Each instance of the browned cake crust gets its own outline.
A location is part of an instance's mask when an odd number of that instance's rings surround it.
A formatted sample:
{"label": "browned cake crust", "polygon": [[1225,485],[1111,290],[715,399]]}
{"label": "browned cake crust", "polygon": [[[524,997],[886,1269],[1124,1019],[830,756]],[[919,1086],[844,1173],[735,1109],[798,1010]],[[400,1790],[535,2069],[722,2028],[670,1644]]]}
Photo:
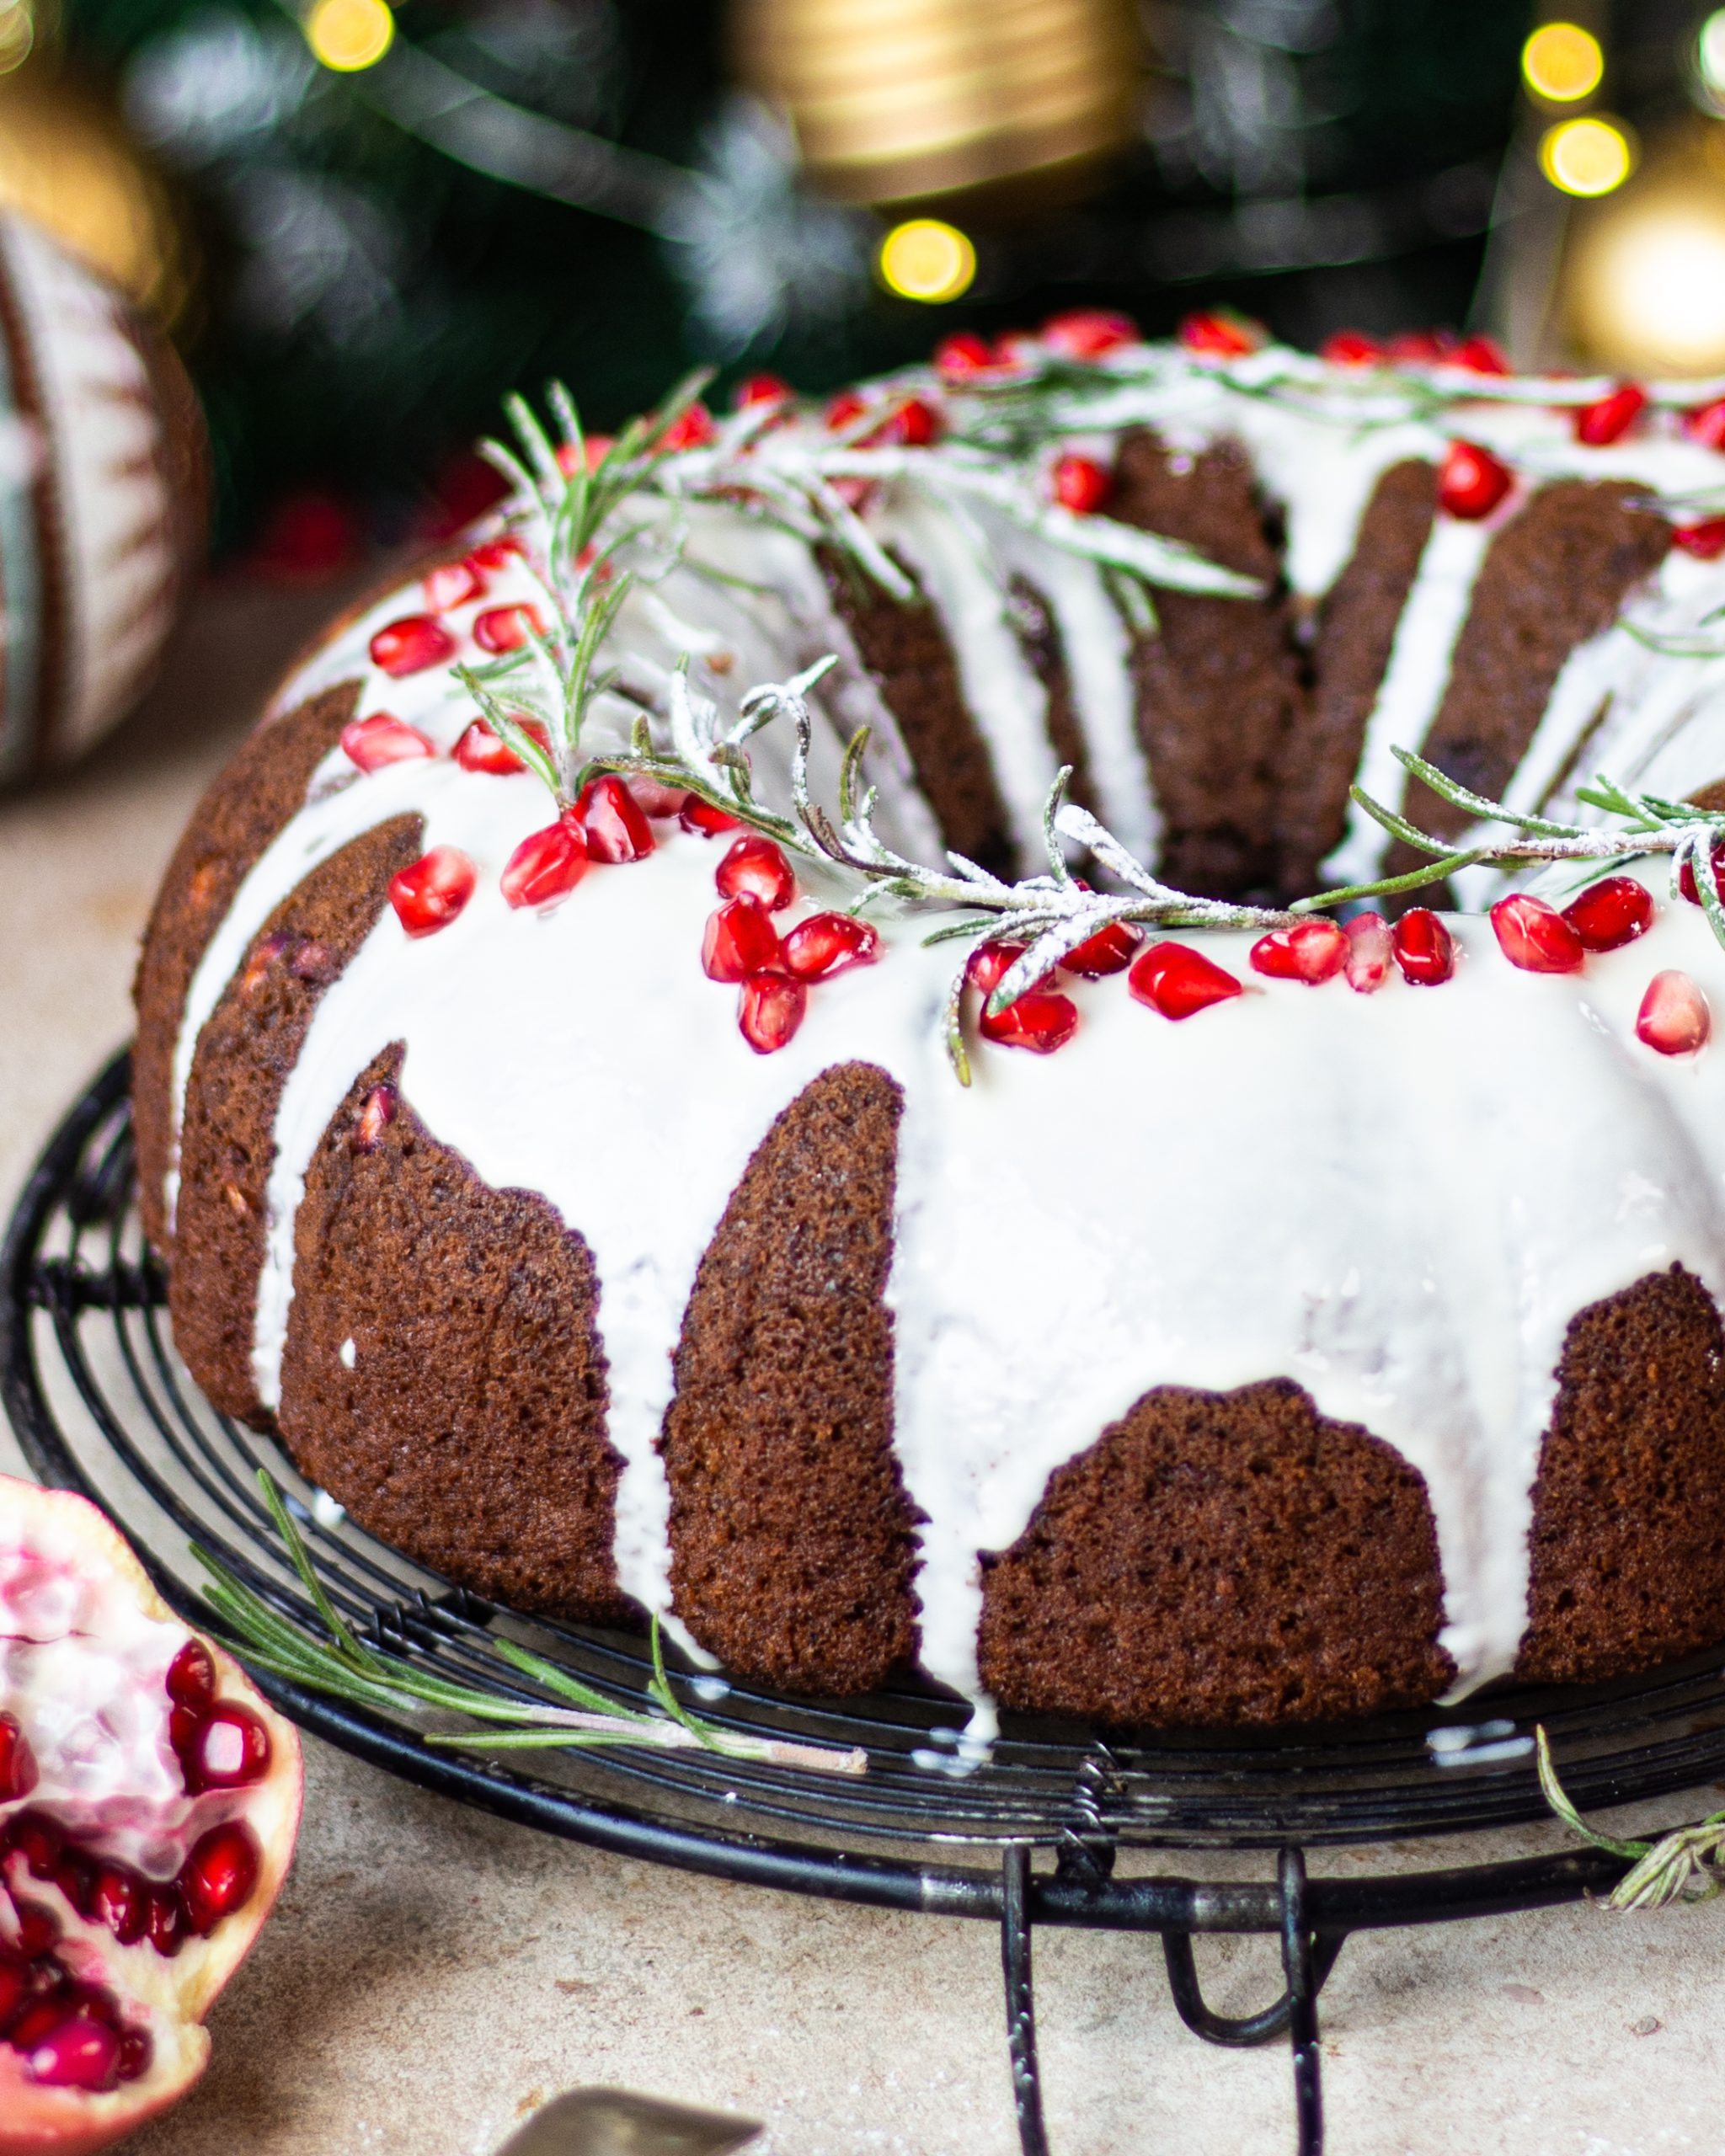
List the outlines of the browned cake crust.
{"label": "browned cake crust", "polygon": [[[1448,685],[1422,753],[1450,778],[1493,799],[1500,798],[1532,738],[1562,667],[1577,645],[1610,627],[1627,594],[1660,565],[1670,546],[1670,526],[1663,515],[1634,505],[1637,490],[1626,483],[1565,480],[1541,488],[1491,542],[1454,655]],[[1411,780],[1405,809],[1411,821],[1441,836],[1457,836],[1471,821],[1466,814]],[[1426,860],[1400,842],[1390,851],[1385,873],[1398,875]]]}
{"label": "browned cake crust", "polygon": [[196,967],[249,870],[302,804],[312,771],[337,742],[358,701],[358,682],[326,691],[251,734],[220,773],[195,810],[170,862],[147,927],[134,986],[138,1033],[133,1061],[133,1115],[144,1228],[152,1246],[166,1256],[170,1246],[163,1187],[172,1159],[175,1111],[172,1068],[181,1015]]}
{"label": "browned cake crust", "polygon": [[983,1684],[1006,1705],[1131,1724],[1203,1726],[1339,1719],[1433,1699],[1452,1676],[1450,1660],[1435,1644],[1442,1614],[1437,1541],[1422,1478],[1391,1448],[1359,1427],[1322,1419],[1301,1387],[1279,1379],[1220,1395],[1171,1386],[1150,1391],[1085,1454],[1055,1472],[1023,1537],[1003,1556],[984,1558],[985,1597],[979,1646]]}
{"label": "browned cake crust", "polygon": [[1541,1450],[1530,1542],[1530,1620],[1517,1668],[1526,1678],[1567,1681],[1599,1678],[1642,1669],[1716,1641],[1725,1633],[1725,1338],[1713,1300],[1694,1276],[1675,1265],[1579,1312],[1570,1325],[1561,1363],[1559,1402]]}
{"label": "browned cake crust", "polygon": [[800,1689],[840,1694],[870,1689],[916,1652],[913,1513],[892,1450],[892,1330],[883,1298],[889,1262],[900,1089],[877,1067],[847,1063],[825,1072],[779,1117],[756,1152],[702,1260],[686,1315],[676,1360],[676,1391],[661,1444],[670,1488],[673,1606],[698,1639],[740,1675]]}
{"label": "browned cake crust", "polygon": [[273,1424],[256,1396],[251,1359],[258,1285],[265,1253],[265,1191],[275,1157],[274,1132],[283,1091],[294,1068],[320,999],[365,940],[387,903],[388,879],[419,856],[423,838],[420,819],[404,814],[360,836],[318,867],[275,910],[253,943],[200,1036],[189,1082],[180,1145],[180,1186],[169,1300],[176,1342],[217,1409],[263,1428]]}
{"label": "browned cake crust", "polygon": [[283,1364],[280,1429],[297,1465],[381,1539],[453,1580],[521,1609],[599,1620],[623,1614],[611,1552],[615,1494],[621,1462],[606,1437],[606,1368],[599,1338],[596,1280],[589,1249],[541,1196],[488,1187],[458,1153],[430,1137],[398,1090],[399,1049],[378,1057],[352,1087],[314,1154],[296,1223],[294,1289]]}

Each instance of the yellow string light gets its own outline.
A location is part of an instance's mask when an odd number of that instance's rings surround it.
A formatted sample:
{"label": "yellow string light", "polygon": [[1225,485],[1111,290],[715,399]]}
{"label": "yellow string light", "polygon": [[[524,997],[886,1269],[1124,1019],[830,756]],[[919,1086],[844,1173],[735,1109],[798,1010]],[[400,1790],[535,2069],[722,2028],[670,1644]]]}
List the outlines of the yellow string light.
{"label": "yellow string light", "polygon": [[933,218],[918,218],[899,224],[888,232],[881,244],[878,258],[879,275],[888,287],[899,296],[930,304],[955,300],[969,288],[976,273],[975,245],[959,228]]}
{"label": "yellow string light", "polygon": [[1525,83],[1534,94],[1551,103],[1570,103],[1591,95],[1604,77],[1604,56],[1599,42],[1592,34],[1574,23],[1558,21],[1546,24],[1530,34],[1523,48],[1521,64]]}
{"label": "yellow string light", "polygon": [[1590,115],[1559,122],[1546,130],[1539,145],[1539,163],[1546,179],[1562,192],[1585,199],[1609,195],[1627,178],[1634,161],[1629,137],[1620,124],[1600,116]]}
{"label": "yellow string light", "polygon": [[305,35],[312,53],[322,64],[337,72],[356,72],[372,66],[384,56],[393,42],[395,29],[393,14],[386,0],[317,0],[304,22]]}

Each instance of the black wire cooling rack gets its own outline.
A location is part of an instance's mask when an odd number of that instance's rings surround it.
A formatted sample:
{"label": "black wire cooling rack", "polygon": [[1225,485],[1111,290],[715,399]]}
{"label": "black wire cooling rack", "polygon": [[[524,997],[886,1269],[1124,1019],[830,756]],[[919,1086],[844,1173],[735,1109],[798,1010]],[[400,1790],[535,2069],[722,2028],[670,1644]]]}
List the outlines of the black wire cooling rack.
{"label": "black wire cooling rack", "polygon": [[[909,1686],[858,1701],[809,1703],[674,1670],[675,1689],[718,1730],[865,1748],[868,1772],[856,1779],[699,1752],[597,1751],[489,1756],[432,1748],[412,1722],[353,1708],[261,1673],[261,1688],[302,1726],[418,1785],[572,1839],[714,1876],[895,1909],[983,1919],[1001,1926],[1009,2053],[1023,2156],[1047,2156],[1031,1982],[1035,1927],[1094,1927],[1158,1935],[1176,2010],[1198,2036],[1231,2047],[1290,2037],[1300,2156],[1323,2147],[1316,1999],[1348,1933],[1534,1908],[1610,1888],[1626,1865],[1593,1849],[1461,1868],[1313,1875],[1306,1853],[1331,1845],[1464,1833],[1547,1817],[1534,1771],[1531,1730],[1543,1721],[1564,1784],[1583,1809],[1664,1796],[1725,1773],[1725,1676],[1717,1654],[1615,1687],[1498,1692],[1466,1705],[1313,1734],[1102,1737],[1073,1726],[1011,1718],[989,1764],[963,1772],[954,1747],[965,1709],[947,1694]],[[354,1527],[301,1481],[278,1448],[211,1411],[173,1352],[161,1270],[143,1244],[135,1209],[127,1058],[119,1056],[74,1105],[26,1187],[0,1252],[0,1391],[32,1466],[43,1481],[95,1497],[129,1534],[168,1601],[190,1620],[208,1623],[194,1538],[288,1619],[317,1625],[262,1502],[255,1470],[266,1466],[285,1491],[326,1593],[360,1635],[455,1680],[497,1681],[475,1651],[501,1635],[534,1648],[633,1709],[650,1706],[651,1660],[639,1636],[521,1618],[418,1570]],[[1221,2016],[1202,1997],[1192,1940],[1204,1933],[1267,1933],[1281,1941],[1283,1995],[1256,2015]],[[1145,1852],[1273,1851],[1274,1877],[1207,1881],[1147,1868]]]}

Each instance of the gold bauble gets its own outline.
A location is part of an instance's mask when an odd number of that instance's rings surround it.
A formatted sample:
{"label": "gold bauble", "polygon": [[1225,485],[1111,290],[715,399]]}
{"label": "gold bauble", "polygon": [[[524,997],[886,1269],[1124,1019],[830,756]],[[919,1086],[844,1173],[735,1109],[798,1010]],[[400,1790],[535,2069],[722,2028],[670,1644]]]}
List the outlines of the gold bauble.
{"label": "gold bauble", "polygon": [[1576,212],[1561,276],[1559,308],[1567,334],[1583,361],[1625,376],[1703,376],[1725,372],[1725,121],[1699,119],[1680,125],[1651,145],[1638,173],[1616,193]]}
{"label": "gold bauble", "polygon": [[849,201],[886,203],[939,196],[1091,163],[1131,138],[1140,78],[1140,56],[1127,0],[735,0],[735,35],[744,78],[787,109],[809,174],[830,193]]}

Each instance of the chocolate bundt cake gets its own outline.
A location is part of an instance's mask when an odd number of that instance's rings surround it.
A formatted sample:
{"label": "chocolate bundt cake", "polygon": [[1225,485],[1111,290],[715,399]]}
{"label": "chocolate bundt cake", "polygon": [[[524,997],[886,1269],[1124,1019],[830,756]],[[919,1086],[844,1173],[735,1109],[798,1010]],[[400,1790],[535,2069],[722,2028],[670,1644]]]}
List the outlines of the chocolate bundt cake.
{"label": "chocolate bundt cake", "polygon": [[331,632],[211,789],[168,868],[138,973],[136,1121],[147,1231],[168,1263],[175,1339],[214,1404],[267,1431],[363,1525],[446,1577],[521,1609],[610,1620],[654,1611],[734,1673],[793,1689],[852,1694],[912,1663],[976,1701],[1130,1726],[1338,1719],[1452,1696],[1505,1673],[1577,1681],[1642,1668],[1725,1638],[1725,1066],[1706,1043],[1725,975],[1710,885],[1725,723],[1725,403],[1685,392],[1511,377],[1482,339],[1301,355],[1216,318],[1154,345],[1114,318],[1081,313],[1000,346],[954,338],[934,363],[813,408],[756,380],[724,419],[683,397],[611,443],[515,414],[523,449],[499,518]]}

